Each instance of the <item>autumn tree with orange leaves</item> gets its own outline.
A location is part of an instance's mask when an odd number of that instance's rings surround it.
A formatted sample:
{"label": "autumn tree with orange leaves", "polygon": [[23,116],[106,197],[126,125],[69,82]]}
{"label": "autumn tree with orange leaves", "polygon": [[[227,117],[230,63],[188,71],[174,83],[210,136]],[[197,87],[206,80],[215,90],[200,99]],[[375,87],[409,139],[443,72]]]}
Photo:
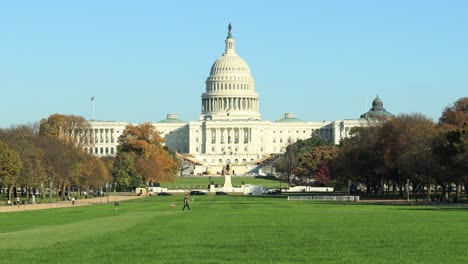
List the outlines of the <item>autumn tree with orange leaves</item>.
{"label": "autumn tree with orange leaves", "polygon": [[[164,141],[159,134],[154,126],[148,122],[140,125],[128,125],[118,140],[119,144],[117,157],[114,166],[114,172],[120,172],[128,170],[122,167],[122,162],[119,156],[124,155],[130,155],[133,159],[133,165],[136,170],[137,175],[143,183],[148,184],[152,182],[174,182],[179,168],[179,163],[175,155],[168,150],[164,145]],[[114,177],[118,174],[114,173]],[[123,166],[129,166],[128,164]]]}
{"label": "autumn tree with orange leaves", "polygon": [[79,186],[79,195],[81,196],[82,189],[86,190],[90,189],[94,186],[102,186],[107,183],[112,181],[112,179],[104,161],[97,157],[91,155],[87,155],[82,165]]}

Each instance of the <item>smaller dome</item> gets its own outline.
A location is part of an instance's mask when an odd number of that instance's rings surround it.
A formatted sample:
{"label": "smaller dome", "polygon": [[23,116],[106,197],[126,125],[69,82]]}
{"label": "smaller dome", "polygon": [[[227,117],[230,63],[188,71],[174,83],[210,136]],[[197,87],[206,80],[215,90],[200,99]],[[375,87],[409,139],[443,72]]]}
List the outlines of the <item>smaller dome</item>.
{"label": "smaller dome", "polygon": [[378,96],[377,94],[377,97],[373,100],[372,105],[373,108],[383,108],[383,102]]}
{"label": "smaller dome", "polygon": [[296,123],[305,122],[301,120],[294,117],[294,114],[290,113],[285,113],[284,116],[284,118],[278,120],[275,122],[284,123]]}
{"label": "smaller dome", "polygon": [[387,112],[383,106],[383,102],[378,96],[373,100],[372,104],[372,108],[369,111],[365,113],[360,116],[362,118],[386,118],[391,117],[394,115],[388,112]]}
{"label": "smaller dome", "polygon": [[186,122],[179,119],[177,119],[177,115],[175,114],[167,114],[167,119],[159,121],[158,123],[186,123]]}

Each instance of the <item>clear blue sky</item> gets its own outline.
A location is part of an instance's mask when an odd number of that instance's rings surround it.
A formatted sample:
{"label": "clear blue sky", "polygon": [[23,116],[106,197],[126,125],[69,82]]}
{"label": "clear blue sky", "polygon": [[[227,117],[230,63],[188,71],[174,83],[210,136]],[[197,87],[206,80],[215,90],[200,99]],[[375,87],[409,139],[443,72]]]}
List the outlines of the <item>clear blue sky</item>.
{"label": "clear blue sky", "polygon": [[436,120],[445,106],[468,94],[468,1],[356,1],[237,1],[49,1],[1,1],[0,6],[0,128],[37,121],[54,113],[72,114],[92,118],[91,96],[96,98],[96,119],[136,122],[165,120],[167,113],[177,113],[180,119],[188,121],[198,119],[201,107],[201,95],[205,89],[204,84],[212,64],[223,53],[228,23],[232,23],[237,52],[250,66],[260,98],[260,106],[263,119],[274,120],[281,118],[284,112],[292,112],[300,119],[314,121],[356,118],[370,107],[371,102],[378,93],[387,110],[395,114],[406,113],[422,113]]}

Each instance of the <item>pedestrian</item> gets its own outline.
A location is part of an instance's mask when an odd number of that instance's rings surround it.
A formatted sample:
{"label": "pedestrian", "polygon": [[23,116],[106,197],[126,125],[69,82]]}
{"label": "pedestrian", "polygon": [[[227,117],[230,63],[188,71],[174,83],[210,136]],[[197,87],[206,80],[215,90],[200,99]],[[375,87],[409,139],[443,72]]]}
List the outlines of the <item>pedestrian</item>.
{"label": "pedestrian", "polygon": [[17,196],[16,201],[18,208],[20,205],[20,200],[19,196]]}
{"label": "pedestrian", "polygon": [[187,193],[184,197],[184,202],[183,211],[184,211],[186,207],[187,207],[190,212],[191,210],[189,206],[189,201],[187,195]]}
{"label": "pedestrian", "polygon": [[72,205],[75,205],[75,197],[72,197],[71,202],[72,200]]}

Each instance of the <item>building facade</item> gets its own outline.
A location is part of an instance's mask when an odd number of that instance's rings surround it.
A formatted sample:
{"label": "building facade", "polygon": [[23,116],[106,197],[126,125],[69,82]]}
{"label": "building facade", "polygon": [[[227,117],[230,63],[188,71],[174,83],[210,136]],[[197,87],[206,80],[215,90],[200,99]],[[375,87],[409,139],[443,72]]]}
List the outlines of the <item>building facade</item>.
{"label": "building facade", "polygon": [[[168,114],[166,119],[153,124],[164,139],[168,148],[178,153],[183,157],[199,165],[201,171],[211,173],[219,173],[227,163],[236,168],[238,173],[249,170],[252,164],[257,163],[271,155],[284,153],[287,146],[301,139],[317,137],[331,141],[337,144],[343,139],[349,136],[349,132],[352,127],[370,125],[374,122],[370,115],[355,119],[315,122],[299,120],[291,113],[285,113],[283,118],[273,121],[262,120],[260,112],[259,101],[260,96],[255,90],[255,82],[248,65],[235,51],[235,42],[229,24],[229,31],[225,43],[225,51],[213,64],[206,82],[206,88],[201,97],[201,113],[198,120],[186,122],[178,119],[176,114]],[[95,141],[85,147],[88,152],[100,156],[116,154],[117,140],[128,123],[124,122],[90,121]],[[380,98],[375,98],[372,109],[383,110],[383,103]]]}

